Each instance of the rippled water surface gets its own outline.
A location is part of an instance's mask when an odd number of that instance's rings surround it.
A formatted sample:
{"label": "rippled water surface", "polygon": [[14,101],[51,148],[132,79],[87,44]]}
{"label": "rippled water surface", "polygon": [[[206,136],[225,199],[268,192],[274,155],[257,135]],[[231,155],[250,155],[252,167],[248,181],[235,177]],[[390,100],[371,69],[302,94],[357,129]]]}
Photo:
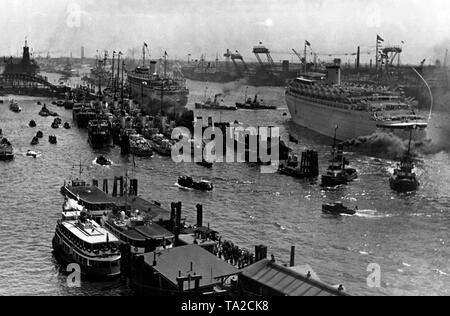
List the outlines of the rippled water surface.
{"label": "rippled water surface", "polygon": [[[310,264],[322,280],[334,284],[343,284],[351,294],[400,295],[450,295],[449,205],[450,201],[450,169],[448,152],[424,156],[418,167],[422,186],[416,194],[400,195],[391,191],[388,183],[389,173],[396,164],[392,161],[369,157],[356,153],[348,153],[349,159],[359,171],[360,178],[349,186],[323,191],[316,182],[298,180],[278,174],[261,174],[258,167],[246,164],[216,164],[212,170],[193,164],[176,164],[169,159],[156,156],[150,159],[136,158],[135,176],[139,179],[139,190],[142,197],[160,201],[167,207],[174,201],[182,201],[187,219],[195,222],[195,204],[204,203],[206,222],[239,245],[251,249],[257,244],[265,244],[278,260],[284,263],[288,263],[290,245],[296,245],[296,264]],[[0,127],[15,149],[16,156],[13,162],[0,162],[0,295],[128,295],[130,291],[121,280],[111,283],[97,283],[83,282],[80,289],[69,289],[52,254],[51,241],[63,200],[58,190],[65,180],[77,176],[78,168],[73,166],[83,160],[85,179],[108,178],[124,174],[130,160],[121,156],[118,148],[96,153],[87,145],[87,132],[76,128],[53,130],[50,126],[53,119],[40,117],[37,101],[50,104],[51,100],[15,96],[24,110],[18,114],[9,111],[7,102],[0,104]],[[278,105],[280,110],[254,112],[250,111],[203,113],[224,121],[238,120],[258,126],[275,125],[297,136],[300,141],[298,145],[290,144],[298,154],[306,148],[319,150],[322,172],[326,168],[331,140],[293,125],[288,114],[282,88],[249,88],[249,94],[259,93],[266,101]],[[186,174],[213,181],[216,189],[211,193],[185,192],[174,186],[179,176]],[[356,216],[335,218],[322,215],[321,204],[341,199],[350,206],[357,205],[360,210]],[[225,102],[231,104],[244,98],[245,85],[236,84],[209,84],[208,94],[223,93]],[[381,268],[381,289],[370,289],[367,285],[367,265],[377,263]],[[205,83],[188,82],[190,90],[190,105],[204,98]],[[108,169],[91,164],[99,153],[106,154],[116,164]],[[59,113],[63,120],[72,123],[72,111],[50,106]],[[38,129],[45,132],[40,144],[32,148],[30,142]],[[24,156],[29,148],[41,154],[37,159]],[[50,145],[47,140],[51,133],[58,137],[58,145]],[[27,125],[31,119],[36,120],[38,127],[32,130]]]}

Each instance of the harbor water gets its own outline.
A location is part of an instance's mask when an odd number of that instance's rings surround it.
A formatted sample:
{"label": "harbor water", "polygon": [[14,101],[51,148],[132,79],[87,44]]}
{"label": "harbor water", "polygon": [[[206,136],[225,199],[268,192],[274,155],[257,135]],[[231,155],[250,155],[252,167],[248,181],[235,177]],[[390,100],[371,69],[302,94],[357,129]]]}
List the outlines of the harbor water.
{"label": "harbor water", "polygon": [[[101,151],[92,151],[87,141],[87,132],[74,127],[71,111],[51,105],[52,100],[14,96],[24,110],[19,114],[9,111],[7,101],[11,96],[4,96],[5,103],[0,105],[0,128],[14,146],[16,155],[13,161],[0,163],[0,295],[127,295],[132,293],[123,280],[96,283],[83,281],[80,288],[69,288],[58,263],[53,257],[51,240],[62,209],[63,199],[59,191],[65,180],[78,176],[80,159],[83,166],[83,179],[111,179],[125,174],[126,170],[139,180],[139,194],[144,198],[161,202],[167,209],[172,201],[183,202],[183,215],[191,222],[195,222],[195,204],[204,204],[204,222],[220,232],[224,238],[244,248],[253,249],[255,245],[264,244],[280,263],[288,263],[290,246],[296,245],[296,264],[309,264],[323,281],[332,284],[343,284],[351,295],[450,295],[450,212],[450,176],[449,153],[443,149],[421,157],[417,167],[421,186],[417,193],[405,195],[394,193],[389,187],[389,177],[396,163],[388,157],[377,157],[356,151],[346,154],[359,173],[359,179],[347,186],[327,190],[320,187],[318,181],[300,180],[278,174],[262,174],[257,165],[234,163],[215,164],[211,170],[192,163],[175,164],[170,158],[156,156],[149,158],[135,158],[135,169],[131,157],[121,157],[119,147]],[[255,126],[280,126],[284,140],[288,132],[299,140],[299,144],[290,144],[298,155],[307,148],[319,151],[321,174],[326,170],[332,140],[291,124],[284,98],[284,89],[269,87],[260,88],[248,87],[249,98],[256,93],[266,102],[280,107],[275,111],[246,111],[198,112],[194,115],[213,115],[217,121],[239,121]],[[246,87],[243,82],[227,84],[208,84],[207,95],[221,93],[225,103],[230,105],[243,101]],[[181,174],[212,181],[215,188],[211,193],[183,191],[174,185]],[[323,215],[321,209],[322,203],[342,201],[349,206],[359,206],[356,216],[331,217]],[[40,107],[36,101],[45,103],[73,126],[70,130],[50,128],[53,118],[38,117]],[[205,98],[205,83],[187,81],[190,92],[189,107]],[[372,272],[366,270],[370,264],[379,264],[381,283],[379,288],[369,286],[367,280]],[[101,167],[92,163],[99,154],[105,155],[115,163],[110,167]],[[44,137],[37,146],[31,146],[30,141],[38,130],[43,130]],[[57,135],[58,145],[48,144],[48,135]],[[25,156],[29,148],[39,154],[36,159]],[[27,127],[32,118],[37,124],[36,128]]]}

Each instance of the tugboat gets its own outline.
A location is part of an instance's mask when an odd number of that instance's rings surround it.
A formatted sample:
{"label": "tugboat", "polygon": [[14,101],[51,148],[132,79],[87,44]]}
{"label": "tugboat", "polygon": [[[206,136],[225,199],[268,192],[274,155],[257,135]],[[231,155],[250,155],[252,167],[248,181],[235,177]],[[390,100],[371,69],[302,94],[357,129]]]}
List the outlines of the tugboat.
{"label": "tugboat", "polygon": [[5,138],[3,138],[1,129],[0,132],[0,160],[5,161],[12,160],[14,157],[13,148],[10,142]]}
{"label": "tugboat", "polygon": [[130,152],[134,155],[140,157],[153,157],[154,153],[152,148],[148,140],[146,140],[143,136],[138,134],[133,134],[135,135],[130,135]]}
{"label": "tugboat", "polygon": [[112,143],[111,130],[111,126],[108,120],[101,119],[97,119],[89,121],[88,126],[88,140],[93,149],[101,149],[105,147],[109,147]]}
{"label": "tugboat", "polygon": [[113,163],[112,162],[102,155],[98,157],[97,157],[95,161],[98,165],[105,166],[109,166]]}
{"label": "tugboat", "polygon": [[322,207],[322,212],[328,214],[332,215],[336,215],[336,216],[344,214],[345,215],[355,215],[357,210],[357,208],[355,209],[351,209],[345,206],[344,206],[342,202],[337,202],[333,204],[323,204]]}
{"label": "tugboat", "polygon": [[36,135],[36,138],[43,138],[44,135],[42,131],[38,131]]}
{"label": "tugboat", "polygon": [[71,125],[67,122],[65,122],[63,127],[65,128],[63,129],[71,129]]}
{"label": "tugboat", "polygon": [[341,144],[338,145],[336,151],[336,132],[338,128],[336,126],[332,153],[333,157],[325,175],[322,175],[321,187],[334,187],[340,185],[345,185],[354,180],[358,177],[356,169],[352,168],[347,168],[349,162],[343,155],[343,145]]}
{"label": "tugboat", "polygon": [[53,135],[50,135],[49,138],[49,143],[52,144],[57,144],[57,137]]}
{"label": "tugboat", "polygon": [[35,138],[34,136],[31,142],[31,146],[32,144],[34,146],[39,144],[39,140],[38,137],[35,136]]}
{"label": "tugboat", "polygon": [[236,111],[238,107],[232,106],[227,106],[225,105],[223,100],[222,99],[219,103],[218,101],[218,97],[222,95],[220,94],[216,94],[213,102],[209,97],[205,102],[201,103],[195,103],[195,108],[198,109],[217,110],[223,110]]}
{"label": "tugboat", "polygon": [[35,128],[37,125],[35,121],[33,120],[32,119],[29,123],[29,127],[31,128]]}
{"label": "tugboat", "polygon": [[96,278],[105,278],[118,277],[120,274],[120,265],[121,255],[119,251],[119,240],[112,234],[95,222],[85,210],[82,211],[74,210],[67,211],[65,209],[62,213],[62,218],[58,220],[54,237],[52,243],[55,255],[65,263],[77,263],[80,267],[82,276]]}
{"label": "tugboat", "polygon": [[178,179],[178,186],[182,188],[183,189],[197,190],[204,191],[212,191],[213,189],[213,185],[211,182],[204,180],[199,181],[201,182],[195,182],[191,177],[183,176]]}
{"label": "tugboat", "polygon": [[22,111],[22,110],[19,106],[17,102],[13,100],[11,100],[10,103],[10,110],[16,113],[18,113]]}
{"label": "tugboat", "polygon": [[414,165],[413,160],[411,154],[411,148],[412,128],[411,131],[407,153],[403,157],[400,162],[399,168],[395,169],[393,174],[390,179],[390,188],[400,193],[404,193],[416,191],[420,184],[417,179],[416,175],[413,171],[414,169]]}
{"label": "tugboat", "polygon": [[55,102],[54,101],[54,105],[55,105],[59,107],[63,107],[64,105],[64,101],[60,100],[59,100]]}
{"label": "tugboat", "polygon": [[258,101],[258,95],[255,95],[254,99],[248,98],[247,100],[247,93],[246,91],[245,103],[236,103],[236,107],[239,109],[256,110],[273,110],[277,109],[277,107],[264,104],[262,100]]}

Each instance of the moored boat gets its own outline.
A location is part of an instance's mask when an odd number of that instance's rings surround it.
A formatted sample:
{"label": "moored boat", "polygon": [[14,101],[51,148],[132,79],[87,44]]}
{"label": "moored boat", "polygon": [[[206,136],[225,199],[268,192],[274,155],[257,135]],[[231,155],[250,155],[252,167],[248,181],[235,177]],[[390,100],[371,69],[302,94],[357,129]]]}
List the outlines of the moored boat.
{"label": "moored boat", "polygon": [[130,152],[134,155],[140,157],[152,157],[154,154],[152,147],[150,144],[150,142],[141,135],[137,134],[133,134],[135,135],[130,135]]}
{"label": "moored boat", "polygon": [[55,255],[67,264],[75,263],[80,266],[82,276],[90,278],[103,278],[118,277],[120,274],[120,265],[121,255],[119,251],[119,241],[115,236],[95,222],[91,218],[86,211],[71,210],[62,212],[62,217],[57,223],[54,237],[52,242]]}
{"label": "moored boat", "polygon": [[5,161],[12,160],[14,157],[14,151],[12,145],[7,139],[2,136],[2,133],[0,129],[0,160]]}

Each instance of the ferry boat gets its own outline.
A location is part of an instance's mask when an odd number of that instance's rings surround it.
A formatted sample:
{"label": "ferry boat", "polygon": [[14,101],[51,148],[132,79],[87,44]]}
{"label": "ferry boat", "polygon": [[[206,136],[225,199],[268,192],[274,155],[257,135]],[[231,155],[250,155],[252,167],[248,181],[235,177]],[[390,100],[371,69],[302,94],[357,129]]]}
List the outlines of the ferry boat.
{"label": "ferry boat", "polygon": [[131,252],[135,254],[143,254],[151,251],[168,249],[173,247],[175,240],[174,234],[168,231],[156,223],[146,224],[143,217],[138,212],[132,213],[127,216],[123,210],[122,212],[116,216],[112,215],[103,219],[103,226],[110,231],[121,241],[130,245]]}
{"label": "ferry boat", "polygon": [[[76,200],[78,204],[84,207],[90,214],[95,219],[100,219],[103,215],[105,211],[108,213],[114,209],[116,205],[114,199],[104,192],[99,189],[98,187],[89,185],[84,181],[79,179],[75,179],[68,184],[65,182],[63,187],[61,187],[61,193],[70,199]],[[80,167],[80,176],[81,174],[81,165]]]}
{"label": "ferry boat", "polygon": [[161,134],[152,135],[149,141],[151,145],[153,150],[159,154],[159,155],[169,157],[172,155],[172,143],[169,139],[163,138],[165,137]]}
{"label": "ferry boat", "polygon": [[[151,60],[149,68],[145,64],[145,46],[143,52],[143,65],[138,67],[133,71],[127,73],[128,83],[131,90],[131,96],[136,100],[140,101],[143,112],[150,115],[157,114],[161,112],[166,115],[171,113],[178,116],[185,112],[188,99],[189,91],[186,87],[185,79],[179,78],[169,78],[166,73],[162,76],[156,73],[156,62]],[[166,68],[166,55],[164,64],[164,68]]]}
{"label": "ferry boat", "polygon": [[104,119],[97,118],[97,119],[89,121],[88,126],[88,140],[92,148],[97,149],[101,149],[105,147],[109,147],[112,142],[111,129],[111,125],[108,120]]}
{"label": "ferry boat", "polygon": [[401,160],[399,167],[395,169],[393,174],[390,178],[390,188],[398,192],[403,193],[412,192],[417,190],[420,184],[415,173],[413,172],[414,168],[414,164],[411,155],[411,145],[412,129],[411,134],[407,152]]}
{"label": "ferry boat", "polygon": [[134,134],[129,136],[130,144],[130,152],[134,155],[140,157],[153,157],[154,153],[152,147],[147,139],[145,139],[142,135],[138,134]]}
{"label": "ferry boat", "polygon": [[119,241],[115,236],[91,219],[86,211],[71,211],[62,211],[62,217],[57,223],[54,237],[52,242],[55,255],[67,264],[75,263],[80,266],[82,276],[96,278],[107,278],[120,276],[120,265],[121,255],[119,251]]}
{"label": "ferry boat", "polygon": [[1,129],[0,132],[0,160],[4,161],[11,160],[14,158],[13,148],[10,142],[5,138],[3,138]]}
{"label": "ferry boat", "polygon": [[295,123],[326,136],[333,137],[334,126],[339,125],[340,131],[340,140],[347,141],[362,136],[368,136],[378,132],[390,133],[394,134],[402,139],[406,139],[411,128],[417,129],[417,139],[425,139],[428,121],[414,110],[411,104],[412,99],[405,98],[402,94],[391,91],[384,87],[351,84],[341,85],[340,64],[331,64],[326,66],[326,75],[320,76],[310,76],[306,74],[290,82],[286,92],[286,101],[292,118]]}

